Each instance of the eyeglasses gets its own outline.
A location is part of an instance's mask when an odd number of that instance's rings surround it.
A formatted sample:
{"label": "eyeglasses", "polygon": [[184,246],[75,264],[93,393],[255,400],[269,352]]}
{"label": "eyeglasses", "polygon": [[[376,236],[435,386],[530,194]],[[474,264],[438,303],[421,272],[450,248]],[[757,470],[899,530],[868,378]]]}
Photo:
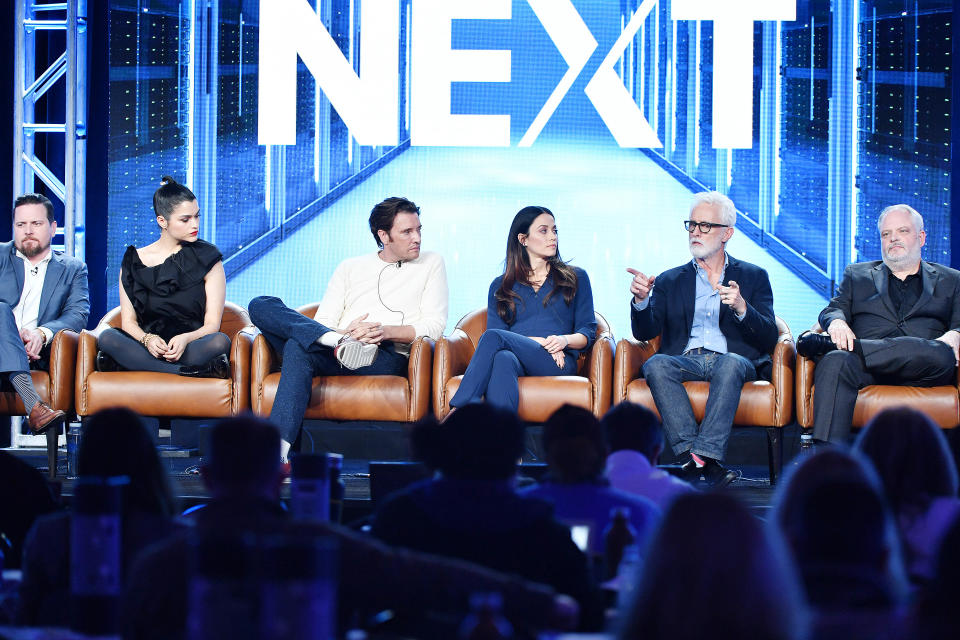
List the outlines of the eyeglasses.
{"label": "eyeglasses", "polygon": [[698,227],[701,233],[706,234],[710,233],[713,228],[726,228],[730,226],[725,224],[706,222],[697,222],[692,220],[688,220],[683,223],[685,229],[689,232],[691,232]]}

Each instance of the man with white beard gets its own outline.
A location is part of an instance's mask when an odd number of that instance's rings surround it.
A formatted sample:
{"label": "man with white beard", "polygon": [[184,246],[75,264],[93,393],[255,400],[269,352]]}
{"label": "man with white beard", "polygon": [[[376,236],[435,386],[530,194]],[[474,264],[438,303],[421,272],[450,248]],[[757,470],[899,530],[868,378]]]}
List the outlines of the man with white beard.
{"label": "man with white beard", "polygon": [[815,370],[814,411],[814,437],[816,441],[845,442],[848,438],[859,388],[872,384],[936,386],[955,382],[960,333],[960,272],[940,264],[922,261],[921,250],[925,242],[923,217],[907,204],[895,204],[883,210],[878,219],[883,260],[848,265],[836,294],[819,316],[819,324],[828,334],[804,333],[798,338],[797,349],[801,355],[819,359]]}
{"label": "man with white beard", "polygon": [[[733,202],[720,192],[695,193],[688,218],[683,222],[692,259],[653,278],[633,269],[627,269],[634,277],[630,285],[632,333],[637,340],[648,340],[660,335],[659,351],[644,363],[642,371],[662,419],[664,431],[671,447],[680,460],[682,478],[693,481],[702,477],[712,486],[721,487],[737,479],[738,474],[721,466],[744,382],[770,378],[772,367],[770,355],[778,339],[772,292],[767,272],[760,267],[734,258],[726,252],[726,245],[734,233],[737,215]],[[703,421],[698,425],[683,383],[696,380],[711,383]]]}

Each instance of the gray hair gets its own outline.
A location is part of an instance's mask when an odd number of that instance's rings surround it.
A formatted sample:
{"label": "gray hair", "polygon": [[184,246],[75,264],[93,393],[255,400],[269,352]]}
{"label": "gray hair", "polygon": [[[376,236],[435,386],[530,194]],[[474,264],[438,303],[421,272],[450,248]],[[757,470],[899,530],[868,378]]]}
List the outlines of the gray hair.
{"label": "gray hair", "polygon": [[917,210],[906,204],[894,204],[883,209],[878,218],[877,225],[878,232],[882,232],[882,226],[884,219],[888,213],[895,211],[903,211],[910,214],[917,233],[924,231],[924,224],[922,216]]}
{"label": "gray hair", "polygon": [[701,205],[708,205],[714,207],[719,213],[722,223],[735,228],[737,218],[735,205],[729,197],[717,191],[695,193],[690,208],[691,215],[695,208]]}

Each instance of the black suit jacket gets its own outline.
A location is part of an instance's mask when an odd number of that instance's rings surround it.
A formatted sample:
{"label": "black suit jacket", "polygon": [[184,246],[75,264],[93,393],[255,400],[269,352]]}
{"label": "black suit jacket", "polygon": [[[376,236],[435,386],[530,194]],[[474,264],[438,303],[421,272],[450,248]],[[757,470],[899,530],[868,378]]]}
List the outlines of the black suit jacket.
{"label": "black suit jacket", "polygon": [[[738,320],[729,305],[721,304],[719,327],[727,341],[728,351],[742,355],[754,363],[759,377],[769,379],[771,362],[770,355],[779,337],[773,309],[773,296],[767,272],[758,266],[738,260],[727,254],[728,263],[724,276],[724,282],[736,281],[748,306],[743,320]],[[633,336],[639,340],[648,340],[659,335],[661,339],[659,352],[669,355],[681,355],[689,340],[694,314],[696,287],[696,270],[692,261],[658,275],[647,307],[640,312],[631,304],[631,317]]]}
{"label": "black suit jacket", "polygon": [[922,294],[915,305],[900,320],[890,299],[888,291],[888,270],[881,261],[850,264],[846,269],[836,295],[819,315],[818,321],[825,330],[834,319],[844,319],[858,338],[875,339],[899,336],[909,336],[933,339],[952,329],[960,331],[960,271],[938,264],[921,261]]}

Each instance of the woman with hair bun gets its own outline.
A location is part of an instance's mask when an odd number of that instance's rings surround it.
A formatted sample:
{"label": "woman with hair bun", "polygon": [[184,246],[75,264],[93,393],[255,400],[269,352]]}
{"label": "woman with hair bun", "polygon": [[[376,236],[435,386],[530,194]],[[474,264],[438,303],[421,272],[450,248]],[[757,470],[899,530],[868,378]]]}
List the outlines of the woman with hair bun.
{"label": "woman with hair bun", "polygon": [[580,352],[588,348],[595,338],[596,324],[590,282],[585,271],[569,265],[560,258],[555,218],[550,210],[539,206],[526,206],[515,215],[509,231],[504,273],[491,283],[488,296],[487,325],[450,406],[455,408],[484,399],[494,406],[516,412],[519,402],[518,377],[523,376],[575,375]]}
{"label": "woman with hair bun", "polygon": [[219,331],[225,300],[225,274],[219,250],[213,245],[198,238],[199,208],[196,196],[187,188],[166,175],[154,195],[153,202],[160,238],[143,248],[128,246],[122,261],[120,277],[121,329],[108,328],[99,335],[97,367],[101,372],[122,369],[170,373],[188,376],[225,378],[229,376],[229,360],[230,338]]}

